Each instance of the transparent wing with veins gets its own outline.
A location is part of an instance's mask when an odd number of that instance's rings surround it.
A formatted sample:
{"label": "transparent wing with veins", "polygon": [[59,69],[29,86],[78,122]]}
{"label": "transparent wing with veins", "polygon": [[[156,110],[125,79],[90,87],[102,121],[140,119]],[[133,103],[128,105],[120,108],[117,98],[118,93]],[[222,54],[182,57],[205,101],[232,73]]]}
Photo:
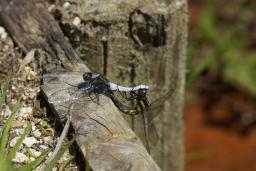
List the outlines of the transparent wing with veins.
{"label": "transparent wing with veins", "polygon": [[164,107],[166,100],[171,100],[172,97],[177,87],[173,86],[162,96],[156,99],[151,103],[149,107],[145,112],[144,114],[146,115],[147,121],[148,131],[150,136],[149,137],[149,141],[154,145],[156,144],[159,138],[159,136],[157,132],[157,130],[153,121],[160,115]]}
{"label": "transparent wing with veins", "polygon": [[66,87],[68,88],[64,88],[57,91],[51,94],[50,94],[48,99],[49,103],[63,103],[68,101],[72,101],[76,100],[85,96],[88,96],[88,92],[87,94],[86,92],[81,90],[76,87]]}
{"label": "transparent wing with veins", "polygon": [[[87,93],[90,92],[86,90],[87,86],[83,80],[81,74],[77,73],[72,73],[74,74],[72,76],[63,74],[54,75],[54,74],[45,75],[44,78],[44,82],[48,84],[49,90],[49,94],[47,94],[49,103],[60,104],[58,103],[63,103],[71,101],[72,102],[81,98],[90,100],[90,94]],[[83,84],[83,88],[79,88],[79,84],[80,85]],[[89,98],[84,98],[87,96]],[[73,76],[73,78],[69,78],[72,77]],[[88,87],[89,89],[89,84]]]}

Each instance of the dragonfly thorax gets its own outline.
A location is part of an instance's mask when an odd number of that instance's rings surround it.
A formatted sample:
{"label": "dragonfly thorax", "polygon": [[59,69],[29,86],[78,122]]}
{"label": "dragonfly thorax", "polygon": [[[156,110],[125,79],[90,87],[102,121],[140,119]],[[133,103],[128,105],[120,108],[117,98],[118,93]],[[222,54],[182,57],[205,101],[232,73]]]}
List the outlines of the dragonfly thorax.
{"label": "dragonfly thorax", "polygon": [[108,80],[103,76],[99,74],[95,74],[90,72],[87,72],[83,74],[83,76],[84,82],[80,83],[78,86],[79,89],[88,92],[92,92],[98,94],[107,94],[110,90]]}

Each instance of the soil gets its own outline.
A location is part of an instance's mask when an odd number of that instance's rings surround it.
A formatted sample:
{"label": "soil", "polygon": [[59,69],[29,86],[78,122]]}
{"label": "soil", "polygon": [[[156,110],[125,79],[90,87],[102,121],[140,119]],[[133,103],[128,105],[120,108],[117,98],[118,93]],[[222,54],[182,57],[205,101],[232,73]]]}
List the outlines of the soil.
{"label": "soil", "polygon": [[[245,129],[248,125],[237,121],[233,123],[231,127],[229,126],[218,125],[212,124],[207,121],[208,115],[214,111],[215,119],[222,120],[227,120],[228,116],[232,115],[234,113],[227,113],[231,111],[223,108],[223,104],[214,106],[214,110],[210,111],[205,109],[205,99],[201,97],[201,98],[192,103],[192,102],[186,104],[185,111],[186,137],[186,155],[187,153],[186,171],[249,171],[256,170],[255,158],[255,154],[254,149],[256,146],[256,132],[254,128],[254,123],[249,127],[249,131],[245,134],[239,130]],[[232,97],[232,101],[234,102],[237,100]]]}

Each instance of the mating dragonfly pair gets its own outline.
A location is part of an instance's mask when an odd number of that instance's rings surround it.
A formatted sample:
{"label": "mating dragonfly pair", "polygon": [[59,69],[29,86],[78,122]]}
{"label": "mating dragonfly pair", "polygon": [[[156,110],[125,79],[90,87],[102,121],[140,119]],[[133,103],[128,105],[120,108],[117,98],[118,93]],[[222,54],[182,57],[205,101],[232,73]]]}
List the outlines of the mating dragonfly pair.
{"label": "mating dragonfly pair", "polygon": [[[99,94],[105,95],[110,98],[119,110],[126,114],[133,115],[139,114],[145,110],[149,105],[147,97],[147,92],[149,88],[147,85],[140,85],[133,87],[128,87],[120,86],[116,84],[110,82],[102,75],[89,72],[83,73],[83,81],[77,85],[71,85],[66,89],[62,89],[59,91],[52,93],[48,99],[50,103],[59,103],[71,100],[79,99],[82,96],[86,96],[90,97],[94,95],[98,104],[99,100]],[[124,96],[127,101],[132,101],[134,105],[130,106],[119,101],[117,97],[115,96],[113,91],[125,92]],[[65,93],[69,94],[69,98],[63,98],[62,94],[66,94]],[[93,101],[93,98],[90,99]]]}
{"label": "mating dragonfly pair", "polygon": [[[140,85],[132,87],[126,87],[115,84],[110,82],[102,75],[89,72],[83,73],[83,80],[78,83],[76,82],[73,83],[66,78],[60,78],[55,76],[49,77],[47,82],[52,82],[56,81],[56,83],[62,87],[57,91],[53,92],[49,94],[48,99],[49,103],[61,103],[65,102],[79,99],[83,97],[88,97],[85,99],[89,99],[98,104],[100,94],[104,95],[110,98],[119,110],[126,114],[132,115],[136,115],[141,114],[143,118],[146,140],[147,145],[149,150],[149,142],[155,145],[158,135],[155,126],[152,121],[154,117],[151,112],[144,113],[151,105],[148,100],[147,94],[150,86],[144,85]],[[124,96],[123,96],[127,101],[131,102],[132,105],[122,102],[115,96],[114,91],[123,92]],[[159,100],[155,106],[161,107],[163,104],[162,100]],[[66,85],[60,84],[58,78],[66,82]],[[78,74],[73,74],[74,77],[82,77]],[[92,97],[96,97],[96,102],[95,98]],[[72,80],[76,80],[75,78]],[[160,98],[164,100],[164,98]]]}

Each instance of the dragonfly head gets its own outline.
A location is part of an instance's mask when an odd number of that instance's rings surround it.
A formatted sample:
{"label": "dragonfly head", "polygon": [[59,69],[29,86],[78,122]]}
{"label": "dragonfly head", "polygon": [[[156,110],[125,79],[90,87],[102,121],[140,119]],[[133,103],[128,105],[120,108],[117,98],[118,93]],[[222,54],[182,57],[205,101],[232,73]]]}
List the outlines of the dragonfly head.
{"label": "dragonfly head", "polygon": [[92,79],[92,73],[90,72],[85,72],[83,75],[83,77],[84,81],[88,81]]}
{"label": "dragonfly head", "polygon": [[145,97],[147,93],[148,89],[144,88],[142,88],[138,90],[138,96],[141,97]]}

